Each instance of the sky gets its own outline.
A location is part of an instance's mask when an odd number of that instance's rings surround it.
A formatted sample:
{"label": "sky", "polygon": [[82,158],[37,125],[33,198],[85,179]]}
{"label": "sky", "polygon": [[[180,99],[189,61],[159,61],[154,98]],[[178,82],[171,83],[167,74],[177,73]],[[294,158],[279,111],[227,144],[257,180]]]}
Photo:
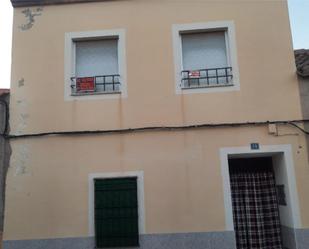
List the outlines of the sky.
{"label": "sky", "polygon": [[[0,0],[0,59],[1,57],[0,66],[1,79],[0,82],[0,88],[9,88],[10,84],[11,51],[12,35],[11,29],[12,29],[13,10],[11,5],[10,0]],[[288,0],[289,4],[289,12],[292,32],[293,42],[294,49],[306,48],[309,49],[309,0]],[[273,0],[266,0],[269,1],[275,1]]]}

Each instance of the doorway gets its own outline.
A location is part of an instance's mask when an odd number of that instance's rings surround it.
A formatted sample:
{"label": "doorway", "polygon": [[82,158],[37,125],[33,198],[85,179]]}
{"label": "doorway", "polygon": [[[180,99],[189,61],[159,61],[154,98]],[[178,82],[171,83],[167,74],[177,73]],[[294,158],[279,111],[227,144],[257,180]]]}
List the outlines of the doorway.
{"label": "doorway", "polygon": [[234,227],[236,238],[237,249],[283,249],[282,242],[281,227],[279,210],[276,187],[275,175],[272,161],[272,157],[254,157],[252,158],[236,158],[228,160],[229,168],[231,194],[233,214]]}

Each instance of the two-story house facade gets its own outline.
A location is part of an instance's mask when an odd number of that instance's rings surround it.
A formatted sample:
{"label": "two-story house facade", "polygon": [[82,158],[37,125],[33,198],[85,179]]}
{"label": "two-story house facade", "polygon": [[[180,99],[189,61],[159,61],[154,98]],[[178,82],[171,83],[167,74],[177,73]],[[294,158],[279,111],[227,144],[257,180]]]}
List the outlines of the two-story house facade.
{"label": "two-story house facade", "polygon": [[275,248],[308,249],[309,219],[309,171],[306,138],[302,130],[303,120],[293,54],[286,1],[194,1],[151,1],[31,0],[11,0],[14,7],[10,132],[12,154],[7,178],[4,231],[4,248],[62,248],[75,249],[116,247],[163,248],[203,248],[224,249]]}

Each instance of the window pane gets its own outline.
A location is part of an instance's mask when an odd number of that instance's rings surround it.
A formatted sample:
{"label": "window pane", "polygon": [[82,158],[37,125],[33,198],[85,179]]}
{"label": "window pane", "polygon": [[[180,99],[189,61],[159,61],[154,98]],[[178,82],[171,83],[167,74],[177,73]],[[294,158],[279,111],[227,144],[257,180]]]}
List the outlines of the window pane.
{"label": "window pane", "polygon": [[118,74],[118,60],[117,47],[118,39],[105,39],[107,40],[89,41],[80,41],[76,42],[76,77],[87,77],[105,75]]}
{"label": "window pane", "polygon": [[215,32],[194,33],[188,34],[182,34],[182,43],[183,65],[183,70],[190,70],[203,69],[214,68],[227,67],[226,43],[225,42],[225,31],[217,31]]}

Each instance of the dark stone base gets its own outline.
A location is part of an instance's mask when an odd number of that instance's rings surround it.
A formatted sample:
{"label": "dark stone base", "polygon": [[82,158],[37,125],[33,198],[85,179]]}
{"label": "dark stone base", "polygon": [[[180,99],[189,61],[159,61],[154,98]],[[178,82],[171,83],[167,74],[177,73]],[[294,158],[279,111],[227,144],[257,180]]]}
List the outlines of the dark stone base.
{"label": "dark stone base", "polygon": [[[169,234],[163,234],[141,235],[140,238],[140,245],[139,249],[236,249],[236,245],[234,232],[228,231],[221,232],[197,233]],[[66,238],[62,239],[30,240],[3,241],[3,249],[94,249],[95,247],[94,238]]]}
{"label": "dark stone base", "polygon": [[282,232],[282,237],[284,249],[309,249],[309,229],[295,229],[284,226],[283,225],[281,230]]}

